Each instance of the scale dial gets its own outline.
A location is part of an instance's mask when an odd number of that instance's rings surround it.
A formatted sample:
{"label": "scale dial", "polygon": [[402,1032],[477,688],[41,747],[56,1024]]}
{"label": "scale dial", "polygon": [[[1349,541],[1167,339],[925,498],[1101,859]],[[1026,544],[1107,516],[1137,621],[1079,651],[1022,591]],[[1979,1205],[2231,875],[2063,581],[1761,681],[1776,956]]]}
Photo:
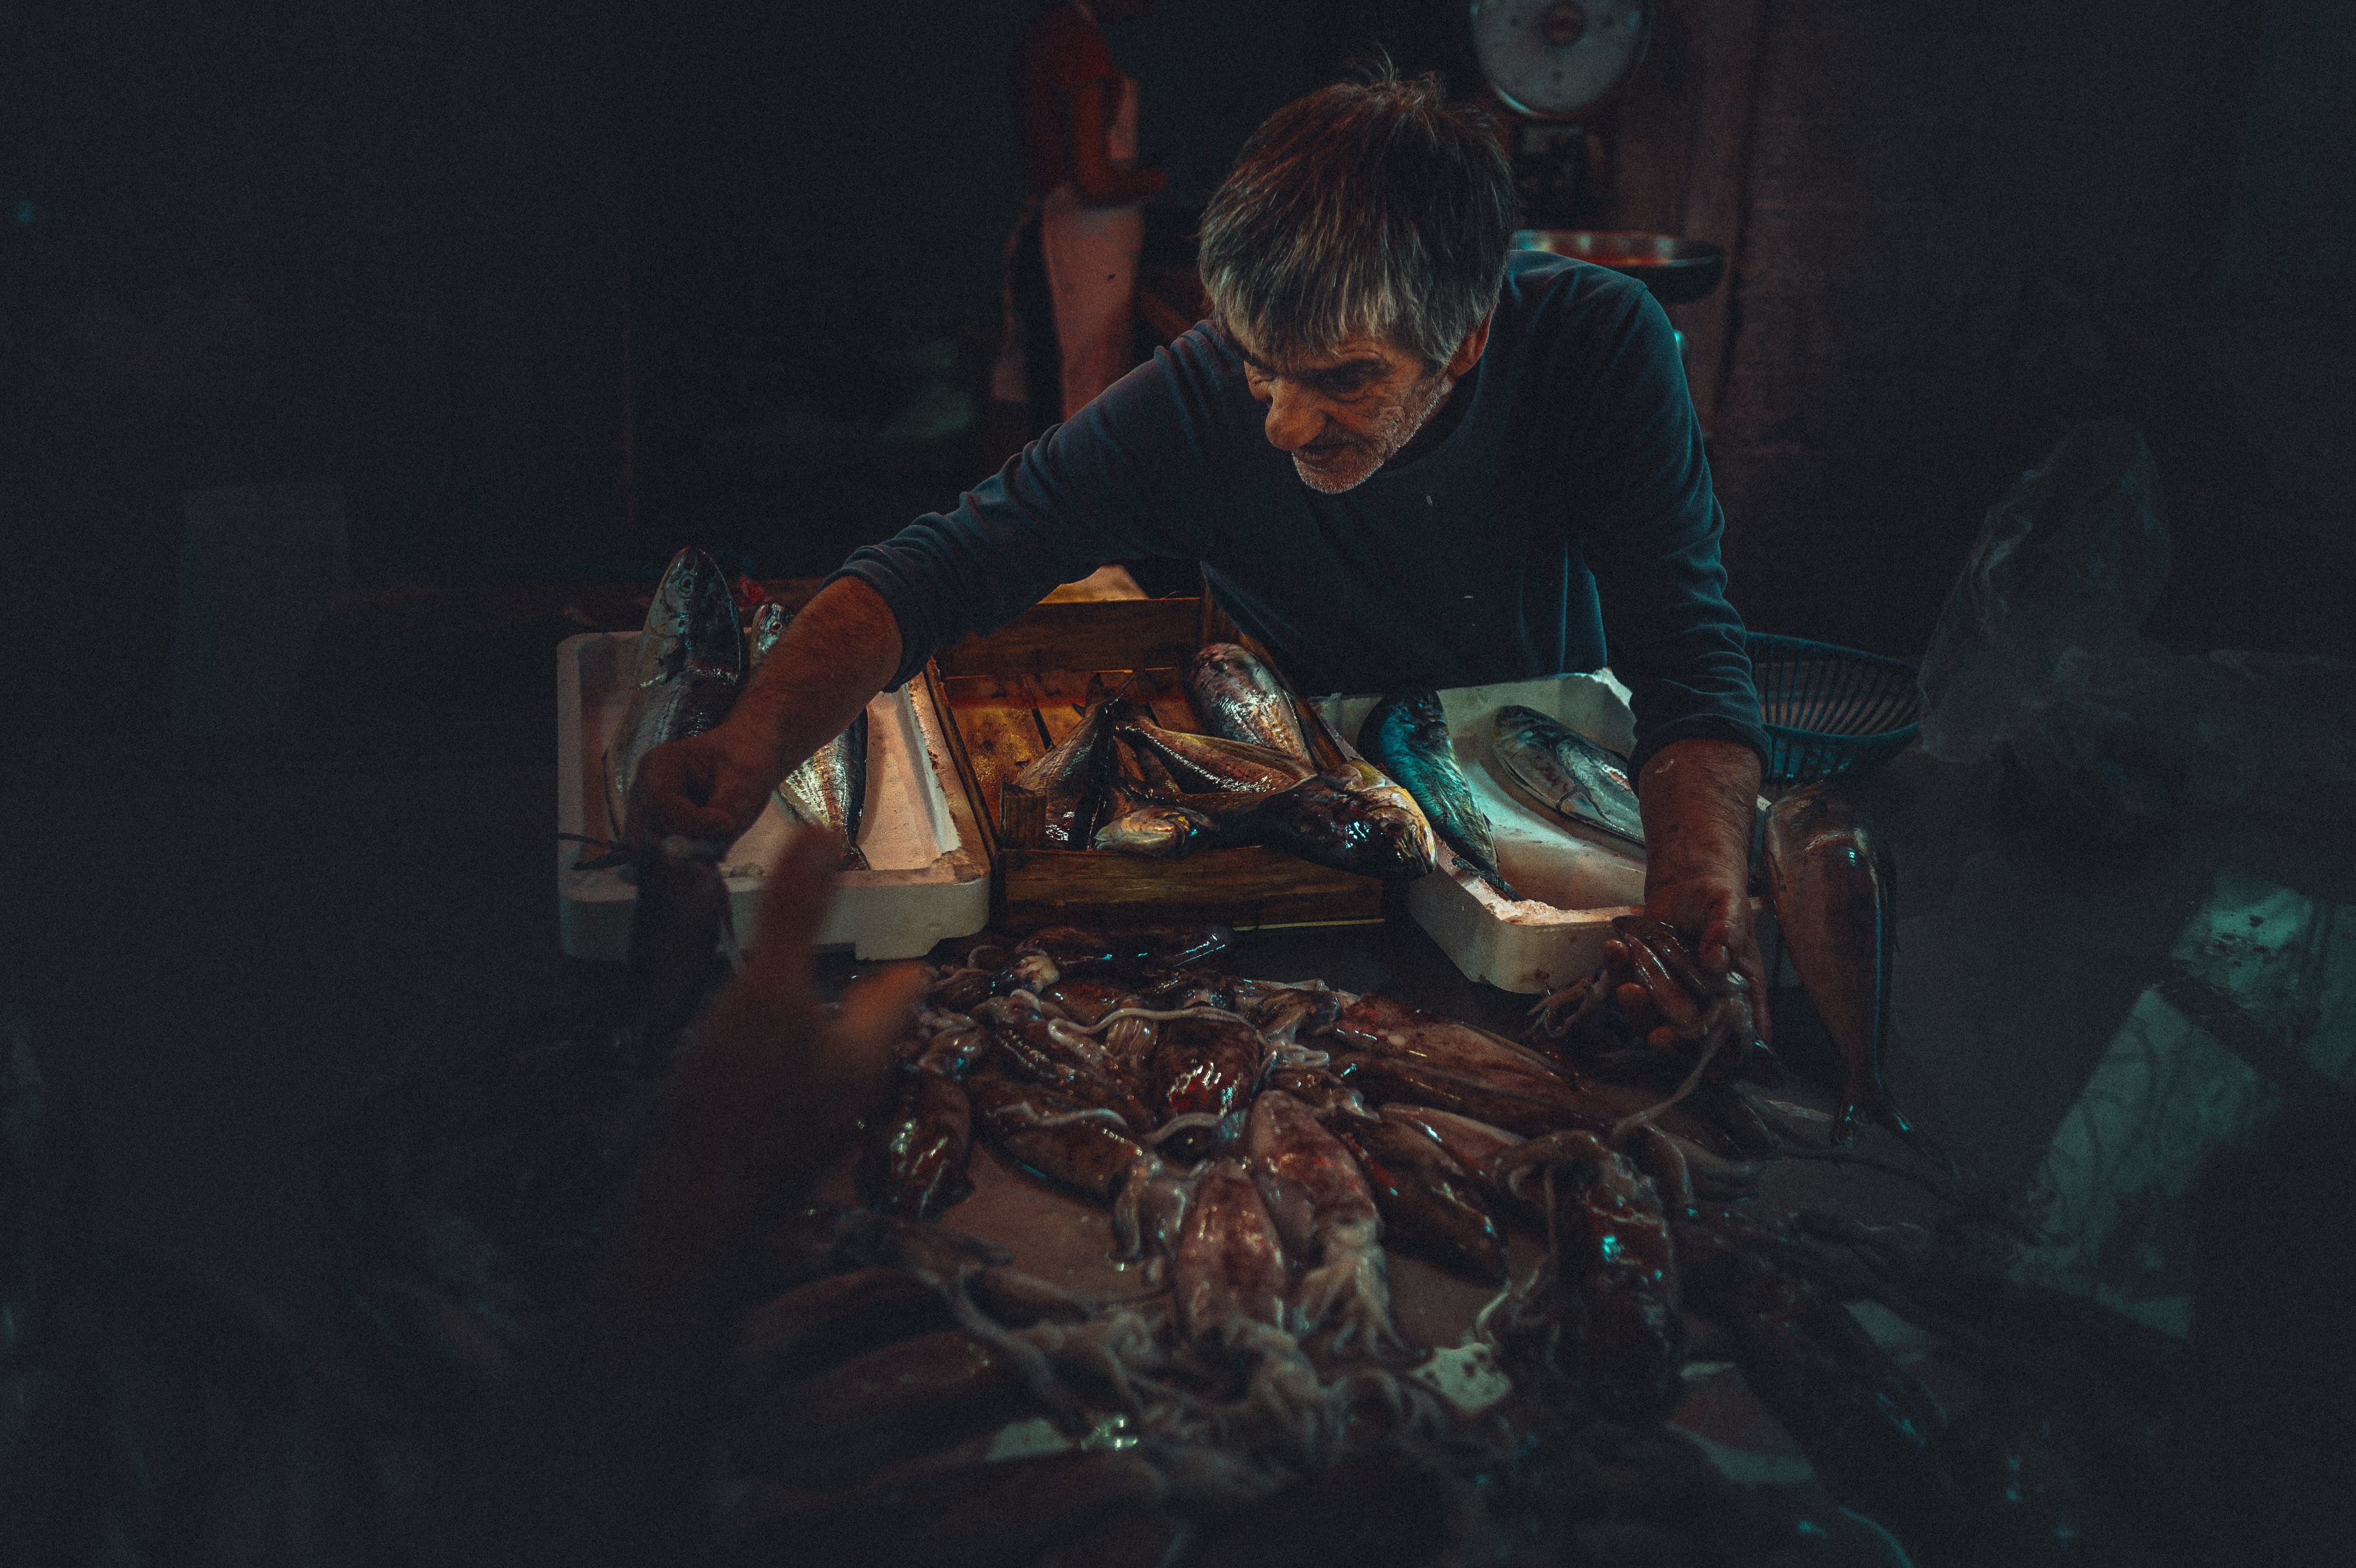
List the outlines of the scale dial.
{"label": "scale dial", "polygon": [[1512,111],[1535,119],[1575,119],[1609,97],[1641,59],[1648,33],[1649,7],[1639,0],[1472,0],[1471,21],[1475,54],[1489,85]]}

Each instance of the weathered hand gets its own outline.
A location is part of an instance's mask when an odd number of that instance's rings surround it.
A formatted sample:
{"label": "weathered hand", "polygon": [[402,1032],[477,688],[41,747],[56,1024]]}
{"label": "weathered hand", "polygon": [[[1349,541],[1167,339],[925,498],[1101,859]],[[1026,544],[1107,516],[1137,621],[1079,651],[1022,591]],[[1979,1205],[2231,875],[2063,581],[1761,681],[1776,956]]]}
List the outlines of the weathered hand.
{"label": "weathered hand", "polygon": [[758,816],[782,773],[774,741],[751,725],[724,723],[710,731],[666,742],[648,752],[638,765],[628,805],[625,840],[647,846],[671,835],[726,846],[734,843]]}
{"label": "weathered hand", "polygon": [[676,1070],[676,1087],[689,1112],[699,1153],[744,1175],[768,1176],[786,1167],[815,1172],[884,1093],[895,1048],[905,1036],[926,971],[917,964],[898,965],[849,987],[838,1007],[822,1004],[812,980],[811,950],[832,899],[834,846],[821,833],[799,832],[793,837],[767,880],[755,944],[744,968],[699,1022]]}
{"label": "weathered hand", "polygon": [[1763,966],[1757,941],[1751,899],[1743,883],[1712,876],[1690,875],[1648,885],[1645,913],[1673,926],[1687,942],[1705,968],[1722,970],[1730,967],[1742,975],[1746,983],[1755,1028],[1761,1040],[1772,1042]]}

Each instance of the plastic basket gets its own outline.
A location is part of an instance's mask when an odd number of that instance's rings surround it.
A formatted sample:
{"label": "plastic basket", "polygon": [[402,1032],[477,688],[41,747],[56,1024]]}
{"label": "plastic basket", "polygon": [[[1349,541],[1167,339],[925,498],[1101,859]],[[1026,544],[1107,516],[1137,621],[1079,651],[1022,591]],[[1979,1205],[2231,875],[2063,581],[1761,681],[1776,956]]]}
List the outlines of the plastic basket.
{"label": "plastic basket", "polygon": [[1789,636],[1753,633],[1746,639],[1771,748],[1767,783],[1777,786],[1808,783],[1869,770],[1904,749],[1920,729],[1921,699],[1915,666],[1901,660]]}

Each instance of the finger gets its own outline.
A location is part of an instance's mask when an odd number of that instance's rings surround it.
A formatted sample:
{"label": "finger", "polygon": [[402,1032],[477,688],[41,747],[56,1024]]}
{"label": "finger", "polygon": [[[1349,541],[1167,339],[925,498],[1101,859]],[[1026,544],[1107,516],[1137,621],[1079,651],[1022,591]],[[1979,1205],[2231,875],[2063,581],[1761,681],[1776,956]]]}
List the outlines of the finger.
{"label": "finger", "polygon": [[842,996],[840,1012],[825,1033],[823,1047],[829,1057],[828,1074],[837,1084],[839,1125],[846,1125],[868,1115],[885,1095],[899,1047],[912,1030],[916,1004],[927,978],[924,965],[911,963],[896,965],[850,987]]}
{"label": "finger", "polygon": [[1697,956],[1704,968],[1722,974],[1730,967],[1730,954],[1733,938],[1732,921],[1722,913],[1713,918],[1705,927],[1700,941],[1696,949]]}
{"label": "finger", "polygon": [[831,905],[838,844],[822,833],[804,828],[794,830],[766,877],[747,972],[767,980],[802,981],[807,978],[809,958]]}
{"label": "finger", "polygon": [[840,1014],[830,1033],[841,1040],[857,1043],[863,1051],[871,1042],[887,1051],[905,1039],[912,1026],[916,1004],[928,978],[924,965],[911,962],[894,965],[848,987],[841,997]]}

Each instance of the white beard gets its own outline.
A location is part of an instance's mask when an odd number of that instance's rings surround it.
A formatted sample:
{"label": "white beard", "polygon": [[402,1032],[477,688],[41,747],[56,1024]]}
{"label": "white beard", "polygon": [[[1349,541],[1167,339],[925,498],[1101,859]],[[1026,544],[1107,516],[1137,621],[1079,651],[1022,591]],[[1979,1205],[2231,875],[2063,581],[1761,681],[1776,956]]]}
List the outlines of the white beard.
{"label": "white beard", "polygon": [[1369,479],[1414,440],[1451,391],[1454,382],[1442,373],[1432,377],[1432,391],[1414,407],[1404,400],[1389,418],[1353,450],[1355,453],[1374,453],[1374,461],[1362,471],[1347,476],[1319,473],[1302,463],[1297,452],[1293,455],[1297,474],[1306,486],[1326,495],[1343,494]]}

